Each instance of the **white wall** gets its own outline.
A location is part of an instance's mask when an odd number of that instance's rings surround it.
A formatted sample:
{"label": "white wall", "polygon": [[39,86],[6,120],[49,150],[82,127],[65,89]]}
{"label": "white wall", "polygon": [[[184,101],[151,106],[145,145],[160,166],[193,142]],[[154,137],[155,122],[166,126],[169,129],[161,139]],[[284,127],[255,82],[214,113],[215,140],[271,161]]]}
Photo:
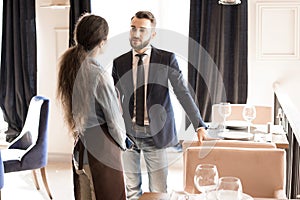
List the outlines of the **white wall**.
{"label": "white wall", "polygon": [[49,145],[48,147],[50,155],[67,154],[71,154],[73,141],[71,135],[68,131],[63,120],[62,113],[59,104],[56,99],[57,75],[57,60],[63,51],[67,49],[68,45],[69,9],[60,9],[42,8],[39,6],[40,1],[38,0],[36,2],[37,43],[37,54],[38,76],[38,94],[50,98],[51,107],[49,126]]}
{"label": "white wall", "polygon": [[172,30],[182,34],[188,37],[189,17],[189,1],[183,0],[141,0],[112,0],[103,2],[95,0],[91,0],[92,4],[92,12],[99,15],[103,17],[108,21],[110,28],[110,37],[129,31],[130,25],[130,20],[133,15],[138,11],[143,10],[147,10],[153,13],[157,20],[157,28],[160,28]]}
{"label": "white wall", "polygon": [[273,83],[278,82],[290,96],[299,109],[300,107],[300,94],[294,91],[300,86],[300,78],[299,80],[300,69],[300,1],[264,0],[252,0],[248,2],[249,12],[249,29],[248,33],[249,39],[249,56],[248,60],[249,68],[249,90],[248,101],[258,104],[270,105],[273,106],[274,95],[273,94]]}

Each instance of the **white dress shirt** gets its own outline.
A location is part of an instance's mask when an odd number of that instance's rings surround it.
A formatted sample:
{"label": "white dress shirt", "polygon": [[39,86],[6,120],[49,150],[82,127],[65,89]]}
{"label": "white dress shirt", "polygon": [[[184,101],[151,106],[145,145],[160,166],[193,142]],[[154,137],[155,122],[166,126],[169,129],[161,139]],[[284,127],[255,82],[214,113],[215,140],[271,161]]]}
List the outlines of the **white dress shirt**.
{"label": "white dress shirt", "polygon": [[[149,125],[149,121],[148,116],[146,105],[147,91],[147,85],[148,81],[149,67],[151,51],[151,47],[150,47],[143,53],[146,54],[142,59],[143,59],[144,70],[145,74],[145,92],[144,117],[144,125]],[[133,53],[132,66],[133,79],[134,91],[136,91],[137,69],[137,68],[139,57],[136,56],[136,54],[140,54],[133,50],[132,49]],[[134,100],[134,105],[133,122],[137,121],[136,120],[136,103]],[[134,94],[135,96],[135,93]]]}

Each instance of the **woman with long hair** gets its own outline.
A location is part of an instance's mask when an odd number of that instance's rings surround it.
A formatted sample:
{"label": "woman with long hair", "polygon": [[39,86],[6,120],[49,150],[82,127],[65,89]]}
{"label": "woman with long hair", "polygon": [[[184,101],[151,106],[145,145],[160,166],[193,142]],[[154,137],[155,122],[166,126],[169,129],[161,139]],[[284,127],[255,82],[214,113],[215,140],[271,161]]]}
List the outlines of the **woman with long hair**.
{"label": "woman with long hair", "polygon": [[121,151],[126,149],[126,135],[124,123],[119,105],[116,90],[111,76],[100,64],[103,48],[106,43],[109,28],[105,18],[88,13],[81,16],[76,25],[74,33],[75,46],[69,48],[62,56],[59,63],[58,85],[57,94],[62,106],[66,123],[73,135],[75,140],[75,144],[73,154],[73,165],[74,191],[75,199],[84,200],[95,199],[100,200],[121,200],[126,199],[121,158]]}

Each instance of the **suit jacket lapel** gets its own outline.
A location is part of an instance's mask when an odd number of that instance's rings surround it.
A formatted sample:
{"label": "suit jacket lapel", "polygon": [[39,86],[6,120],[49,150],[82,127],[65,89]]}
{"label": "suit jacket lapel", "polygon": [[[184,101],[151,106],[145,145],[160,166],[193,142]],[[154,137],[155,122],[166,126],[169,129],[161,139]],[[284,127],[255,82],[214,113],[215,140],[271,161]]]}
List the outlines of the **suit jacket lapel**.
{"label": "suit jacket lapel", "polygon": [[129,86],[123,88],[127,88],[127,94],[133,93],[134,88],[133,83],[132,65],[132,51],[128,52],[122,64],[122,67],[120,69],[123,71],[120,74],[122,78],[123,79],[122,84],[125,84]]}
{"label": "suit jacket lapel", "polygon": [[148,99],[149,94],[150,94],[153,87],[153,82],[154,84],[157,76],[156,74],[159,73],[159,70],[157,70],[156,65],[161,63],[161,55],[157,49],[152,46],[152,48],[150,62],[148,76],[147,96]]}
{"label": "suit jacket lapel", "polygon": [[133,116],[134,98],[134,88],[133,81],[132,62],[132,51],[131,51],[127,53],[122,62],[122,64],[121,68],[122,72],[120,74],[123,80],[122,79],[121,84],[127,85],[129,87],[124,87],[120,86],[125,89],[124,93],[128,95],[129,95],[127,100],[129,101],[129,112],[131,117]]}

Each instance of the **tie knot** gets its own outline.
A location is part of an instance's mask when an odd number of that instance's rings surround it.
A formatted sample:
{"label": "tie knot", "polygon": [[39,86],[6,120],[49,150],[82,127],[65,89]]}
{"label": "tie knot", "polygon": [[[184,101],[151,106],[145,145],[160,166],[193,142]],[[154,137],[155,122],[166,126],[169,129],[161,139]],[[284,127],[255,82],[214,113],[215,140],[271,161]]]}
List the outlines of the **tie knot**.
{"label": "tie knot", "polygon": [[141,54],[136,54],[135,56],[139,57],[140,60],[147,54],[143,53]]}

